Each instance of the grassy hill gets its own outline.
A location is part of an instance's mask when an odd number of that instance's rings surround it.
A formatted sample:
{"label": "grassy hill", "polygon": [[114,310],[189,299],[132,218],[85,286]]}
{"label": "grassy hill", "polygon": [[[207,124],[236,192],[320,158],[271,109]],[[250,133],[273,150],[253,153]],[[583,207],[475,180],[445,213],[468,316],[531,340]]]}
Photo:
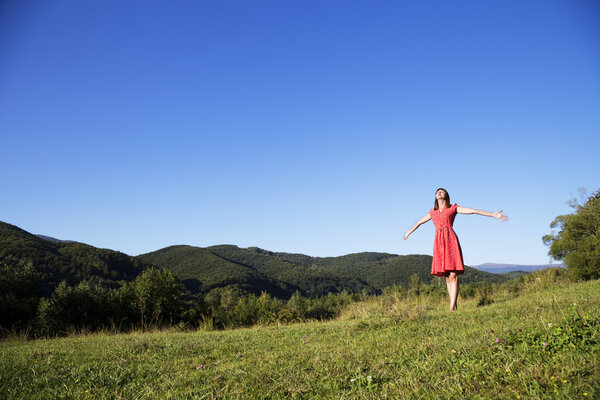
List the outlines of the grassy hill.
{"label": "grassy hill", "polygon": [[447,313],[447,299],[434,297],[399,297],[392,293],[351,304],[337,320],[224,331],[167,332],[81,335],[69,338],[29,341],[16,338],[0,343],[0,399],[42,399],[71,398],[78,399],[125,398],[167,399],[200,398],[212,399],[319,398],[377,399],[382,398],[422,399],[426,398],[475,399],[580,399],[600,397],[600,296],[600,280],[574,284],[553,280],[541,274],[536,279],[527,279],[518,292],[495,292],[492,305],[480,306],[478,300],[460,301],[458,313]]}

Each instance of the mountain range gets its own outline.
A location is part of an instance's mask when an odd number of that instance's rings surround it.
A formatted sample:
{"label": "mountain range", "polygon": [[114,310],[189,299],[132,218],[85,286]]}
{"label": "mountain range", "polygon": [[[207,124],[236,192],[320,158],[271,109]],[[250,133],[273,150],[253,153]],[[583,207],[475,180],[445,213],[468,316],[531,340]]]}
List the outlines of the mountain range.
{"label": "mountain range", "polygon": [[508,264],[492,263],[485,263],[480,265],[472,267],[479,270],[494,273],[504,273],[520,271],[525,272],[531,272],[547,268],[560,267],[565,267],[565,265],[561,264],[528,265]]}
{"label": "mountain range", "polygon": [[[91,280],[108,287],[118,287],[124,282],[131,281],[144,270],[153,266],[170,269],[191,293],[207,293],[212,290],[233,285],[246,292],[260,294],[263,290],[275,297],[285,299],[297,291],[307,297],[316,297],[345,290],[352,293],[363,292],[378,293],[387,286],[398,285],[408,287],[417,277],[420,282],[431,283],[435,278],[430,275],[432,257],[427,255],[398,255],[385,253],[365,252],[335,257],[316,257],[300,254],[268,251],[257,247],[241,248],[234,245],[222,245],[206,247],[197,247],[184,245],[172,246],[137,256],[132,256],[109,249],[101,249],[75,241],[65,241],[42,235],[34,235],[8,223],[0,222],[0,263],[7,265],[31,265],[40,276],[40,289],[43,295],[48,295],[62,281],[72,284],[85,280]],[[508,280],[514,275],[495,274],[466,266],[466,272],[460,280],[465,283],[483,281],[498,283]]]}

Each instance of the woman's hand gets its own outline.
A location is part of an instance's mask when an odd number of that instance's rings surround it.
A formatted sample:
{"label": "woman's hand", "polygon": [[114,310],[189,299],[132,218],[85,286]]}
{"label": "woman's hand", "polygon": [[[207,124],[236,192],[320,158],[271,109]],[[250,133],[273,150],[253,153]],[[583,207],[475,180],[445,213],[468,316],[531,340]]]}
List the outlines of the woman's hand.
{"label": "woman's hand", "polygon": [[502,214],[503,209],[499,211],[492,214],[493,217],[499,219],[501,221],[507,221],[508,219],[508,217],[507,216]]}
{"label": "woman's hand", "polygon": [[428,212],[427,214],[416,223],[411,230],[406,231],[404,236],[404,240],[406,240],[410,234],[414,231],[422,224],[432,219]]}

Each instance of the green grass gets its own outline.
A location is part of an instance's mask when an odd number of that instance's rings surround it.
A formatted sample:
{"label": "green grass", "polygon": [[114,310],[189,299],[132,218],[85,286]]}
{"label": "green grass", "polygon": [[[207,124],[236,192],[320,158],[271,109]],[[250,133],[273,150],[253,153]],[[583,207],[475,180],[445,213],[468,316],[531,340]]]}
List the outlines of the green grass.
{"label": "green grass", "polygon": [[535,282],[520,296],[496,295],[492,304],[478,307],[478,299],[459,302],[459,312],[448,313],[446,300],[424,297],[404,299],[388,296],[353,304],[335,321],[205,332],[160,332],[121,334],[95,334],[31,341],[15,338],[0,343],[0,399],[85,399],[288,398],[319,398],[490,399],[569,399],[600,398],[600,321],[600,280],[585,283],[549,285]]}

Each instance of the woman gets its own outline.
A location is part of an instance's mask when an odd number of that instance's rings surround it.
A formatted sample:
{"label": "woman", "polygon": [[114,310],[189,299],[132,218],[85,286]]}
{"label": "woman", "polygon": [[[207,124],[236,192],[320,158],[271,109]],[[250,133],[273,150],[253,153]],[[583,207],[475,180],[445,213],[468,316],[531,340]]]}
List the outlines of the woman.
{"label": "woman", "polygon": [[506,221],[508,217],[502,214],[502,210],[494,213],[458,206],[457,204],[451,205],[449,193],[443,188],[436,189],[434,208],[416,223],[413,228],[405,233],[404,240],[421,225],[432,219],[436,229],[434,243],[432,268],[430,274],[446,277],[446,281],[450,300],[450,311],[454,311],[458,308],[456,303],[459,290],[458,275],[464,273],[464,269],[462,251],[457,237],[452,227],[456,214],[477,214],[496,218],[502,221]]}

